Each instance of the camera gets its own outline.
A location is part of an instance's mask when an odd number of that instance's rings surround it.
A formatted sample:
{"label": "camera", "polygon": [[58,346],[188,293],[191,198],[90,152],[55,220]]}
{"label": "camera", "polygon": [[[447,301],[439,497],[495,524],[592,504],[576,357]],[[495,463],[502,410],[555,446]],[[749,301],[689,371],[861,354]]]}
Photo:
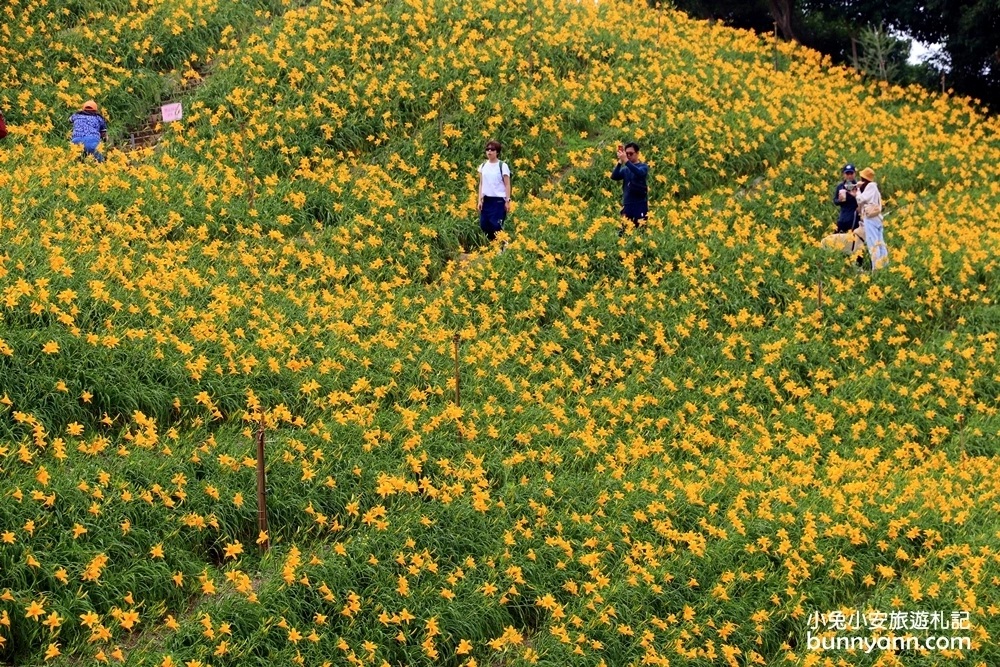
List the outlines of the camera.
{"label": "camera", "polygon": [[844,188],[849,191],[852,192],[858,187],[858,183],[854,182],[847,181],[844,185]]}

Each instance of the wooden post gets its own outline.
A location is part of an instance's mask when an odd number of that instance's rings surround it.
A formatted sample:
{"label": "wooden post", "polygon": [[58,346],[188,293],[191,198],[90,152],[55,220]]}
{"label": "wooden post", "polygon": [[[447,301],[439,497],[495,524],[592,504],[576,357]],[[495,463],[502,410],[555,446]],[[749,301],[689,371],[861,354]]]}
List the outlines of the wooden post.
{"label": "wooden post", "polygon": [[660,3],[661,2],[657,1],[655,7],[657,14],[657,45],[660,46],[661,23],[661,19],[662,13],[660,9]]}
{"label": "wooden post", "polygon": [[778,71],[778,23],[776,20],[773,24],[774,28],[773,37],[773,57],[774,71]]}
{"label": "wooden post", "polygon": [[443,127],[444,123],[443,119],[444,109],[444,100],[443,102],[444,95],[443,88],[441,97],[438,102],[437,125],[438,134],[439,138],[443,138]]}
{"label": "wooden post", "polygon": [[535,8],[534,4],[530,2],[526,4],[528,26],[529,26],[527,55],[528,73],[529,78],[528,83],[529,87],[533,86],[532,78],[533,72],[533,59],[535,47]]}
{"label": "wooden post", "polygon": [[454,349],[454,358],[455,368],[454,372],[455,390],[455,405],[460,407],[460,377],[459,354],[459,347],[460,335],[456,332],[453,337]]}
{"label": "wooden post", "polygon": [[[262,414],[256,436],[256,461],[257,483],[258,527],[260,532],[267,533],[268,529],[268,524],[266,504],[266,482],[264,440],[265,424],[264,417]],[[266,551],[269,547],[269,538],[261,544],[262,549]]]}
{"label": "wooden post", "polygon": [[250,206],[253,207],[256,195],[254,183],[249,171],[249,161],[246,148],[247,138],[247,133],[246,122],[241,123],[240,140],[240,148],[242,168],[242,172],[245,188],[245,195]]}

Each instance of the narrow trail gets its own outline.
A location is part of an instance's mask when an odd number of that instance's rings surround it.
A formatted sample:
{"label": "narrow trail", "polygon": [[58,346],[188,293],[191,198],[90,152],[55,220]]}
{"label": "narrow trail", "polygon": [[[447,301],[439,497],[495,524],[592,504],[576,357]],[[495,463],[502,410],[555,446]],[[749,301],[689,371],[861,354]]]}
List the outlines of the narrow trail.
{"label": "narrow trail", "polygon": [[[118,147],[126,153],[149,148],[155,148],[159,143],[163,135],[164,123],[162,116],[162,106],[173,103],[183,103],[190,94],[203,85],[212,74],[214,60],[209,60],[195,67],[197,77],[186,79],[162,101],[160,107],[151,111],[145,120],[134,129],[130,129],[128,139]],[[269,15],[259,20],[249,29],[271,25],[283,18],[290,12],[297,11],[307,6],[311,0],[299,0],[288,7],[283,13],[276,15]],[[216,54],[216,58],[225,57],[229,52],[224,50]]]}

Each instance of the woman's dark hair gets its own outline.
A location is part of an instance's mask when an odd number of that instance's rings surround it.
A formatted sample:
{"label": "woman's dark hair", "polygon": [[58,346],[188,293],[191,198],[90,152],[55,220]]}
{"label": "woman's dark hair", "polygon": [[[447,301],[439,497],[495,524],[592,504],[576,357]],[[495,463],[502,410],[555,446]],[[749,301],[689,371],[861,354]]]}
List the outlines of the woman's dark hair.
{"label": "woman's dark hair", "polygon": [[492,148],[496,149],[497,156],[501,155],[502,147],[500,142],[495,140],[491,140],[487,142],[485,149],[489,149]]}

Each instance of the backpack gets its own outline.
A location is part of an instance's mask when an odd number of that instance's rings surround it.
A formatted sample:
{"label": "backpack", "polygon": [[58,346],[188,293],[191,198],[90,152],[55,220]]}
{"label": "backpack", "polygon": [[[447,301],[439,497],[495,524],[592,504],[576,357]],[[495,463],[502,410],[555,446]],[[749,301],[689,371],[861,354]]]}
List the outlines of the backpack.
{"label": "backpack", "polygon": [[0,139],[5,138],[8,134],[7,128],[3,114],[0,111]]}

